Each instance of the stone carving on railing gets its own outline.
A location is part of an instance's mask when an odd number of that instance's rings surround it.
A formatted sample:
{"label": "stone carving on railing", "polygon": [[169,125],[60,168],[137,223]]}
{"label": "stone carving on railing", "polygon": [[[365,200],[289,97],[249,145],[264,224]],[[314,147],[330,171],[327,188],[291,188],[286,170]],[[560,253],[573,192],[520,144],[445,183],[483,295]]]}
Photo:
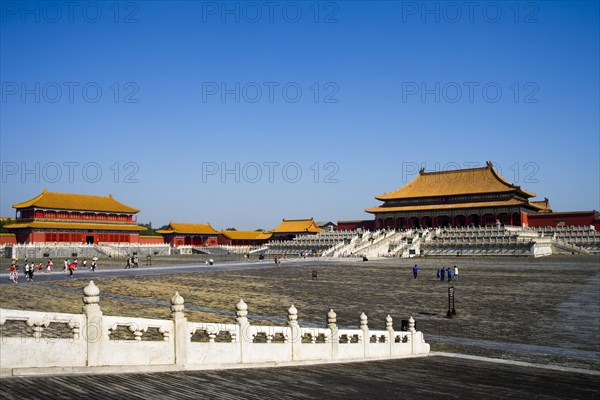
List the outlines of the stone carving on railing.
{"label": "stone carving on railing", "polygon": [[48,318],[44,317],[45,318],[37,318],[39,319],[29,318],[26,322],[27,326],[31,327],[33,331],[33,337],[39,340],[42,336],[42,331],[49,326],[50,322]]}
{"label": "stone carving on railing", "polygon": [[80,339],[79,338],[80,332],[80,323],[74,320],[70,320],[67,325],[71,330],[71,334],[73,335],[73,339],[76,340]]}

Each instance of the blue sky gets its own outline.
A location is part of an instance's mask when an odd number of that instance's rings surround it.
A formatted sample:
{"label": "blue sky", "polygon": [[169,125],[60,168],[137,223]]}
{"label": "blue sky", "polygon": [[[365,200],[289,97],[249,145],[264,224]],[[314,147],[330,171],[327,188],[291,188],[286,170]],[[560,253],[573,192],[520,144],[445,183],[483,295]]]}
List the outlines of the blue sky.
{"label": "blue sky", "polygon": [[318,220],[370,219],[363,209],[380,204],[373,196],[401,187],[423,166],[430,171],[482,165],[491,159],[506,179],[549,200],[556,211],[600,209],[599,3],[591,1],[547,2],[192,2],[129,1],[85,2],[0,2],[1,150],[2,174],[0,216],[14,216],[12,205],[47,190],[113,196],[141,210],[137,220],[159,226],[172,221],[211,222],[215,228],[270,229],[284,218],[313,217]]}

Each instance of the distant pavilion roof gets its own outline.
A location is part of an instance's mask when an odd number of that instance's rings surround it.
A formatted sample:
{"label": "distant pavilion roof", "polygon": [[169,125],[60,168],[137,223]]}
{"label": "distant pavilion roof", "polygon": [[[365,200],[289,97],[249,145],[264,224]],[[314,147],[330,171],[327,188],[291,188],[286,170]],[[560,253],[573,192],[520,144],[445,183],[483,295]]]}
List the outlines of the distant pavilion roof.
{"label": "distant pavilion roof", "polygon": [[42,193],[35,197],[25,202],[14,204],[12,208],[21,209],[33,207],[49,209],[88,211],[127,213],[137,213],[141,210],[126,205],[114,199],[112,195],[104,196],[99,196],[79,194],[74,194],[54,192],[50,192],[44,189]]}
{"label": "distant pavilion roof", "polygon": [[317,226],[321,227],[329,225],[337,226],[337,224],[335,222],[331,221],[316,221]]}
{"label": "distant pavilion roof", "polygon": [[271,233],[259,231],[238,231],[222,230],[221,233],[228,238],[232,240],[268,240],[272,235]]}
{"label": "distant pavilion roof", "polygon": [[550,207],[550,203],[548,198],[544,198],[544,200],[538,201],[531,201],[530,204],[535,206],[536,207],[540,208],[539,212],[544,213],[551,213],[552,211]]}
{"label": "distant pavilion roof", "polygon": [[276,228],[269,231],[271,233],[317,233],[321,231],[321,230],[312,217],[311,219],[307,219],[289,220],[283,219],[280,225]]}
{"label": "distant pavilion roof", "polygon": [[389,200],[459,195],[511,192],[515,192],[526,198],[535,197],[535,194],[521,188],[508,182],[495,171],[491,162],[487,162],[485,167],[435,172],[425,172],[423,168],[419,174],[410,182],[404,186],[396,190],[376,196],[376,199],[383,201]]}
{"label": "distant pavilion roof", "polygon": [[178,222],[170,222],[167,229],[155,231],[160,234],[172,234],[197,235],[217,235],[221,232],[216,231],[209,223],[203,224],[182,223]]}

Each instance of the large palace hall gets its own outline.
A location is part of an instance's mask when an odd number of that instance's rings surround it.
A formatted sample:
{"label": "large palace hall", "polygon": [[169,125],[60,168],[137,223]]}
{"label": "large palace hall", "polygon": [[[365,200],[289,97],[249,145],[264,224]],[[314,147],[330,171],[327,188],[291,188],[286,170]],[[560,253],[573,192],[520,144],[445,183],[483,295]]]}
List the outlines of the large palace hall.
{"label": "large palace hall", "polygon": [[418,227],[463,226],[483,226],[498,223],[505,225],[520,225],[528,222],[528,216],[540,213],[551,213],[548,200],[532,201],[535,194],[510,183],[497,173],[490,161],[484,167],[436,172],[426,172],[423,168],[411,182],[396,190],[376,196],[377,200],[384,201],[382,205],[368,208],[364,211],[375,215],[375,228],[394,228],[398,229]]}

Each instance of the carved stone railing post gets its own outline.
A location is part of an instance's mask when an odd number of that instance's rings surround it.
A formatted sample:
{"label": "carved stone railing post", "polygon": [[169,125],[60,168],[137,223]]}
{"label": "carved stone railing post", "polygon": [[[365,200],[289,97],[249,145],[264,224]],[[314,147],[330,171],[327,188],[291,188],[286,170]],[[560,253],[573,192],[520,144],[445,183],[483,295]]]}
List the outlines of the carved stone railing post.
{"label": "carved stone railing post", "polygon": [[408,330],[410,335],[409,339],[411,343],[411,354],[415,354],[415,335],[416,331],[415,326],[415,321],[411,315],[409,319]]}
{"label": "carved stone railing post", "polygon": [[385,339],[386,343],[390,342],[394,342],[394,335],[395,333],[393,327],[393,320],[389,313],[385,319],[386,321],[386,327],[387,335]]}
{"label": "carved stone railing post", "polygon": [[367,315],[363,312],[360,316],[360,328],[362,332],[362,339],[359,336],[359,344],[362,340],[364,350],[364,355],[363,353],[364,358],[369,356],[369,347],[370,341]]}
{"label": "carved stone railing post", "polygon": [[301,352],[300,348],[302,345],[302,336],[301,331],[297,322],[298,314],[297,310],[293,304],[288,310],[288,325],[290,330],[289,334],[292,345],[292,360],[299,359]]}
{"label": "carved stone railing post", "polygon": [[236,337],[239,343],[241,362],[245,362],[245,348],[252,345],[253,339],[252,332],[250,332],[250,326],[247,317],[248,312],[247,311],[248,307],[246,303],[241,299],[236,305],[236,320],[238,327],[238,334]]}
{"label": "carved stone railing post", "polygon": [[386,343],[389,343],[390,352],[390,356],[394,356],[394,350],[395,334],[393,326],[393,321],[392,317],[388,314],[385,320],[386,320],[386,334],[387,332],[385,339]]}
{"label": "carved stone railing post", "polygon": [[174,296],[170,300],[171,305],[170,308],[173,321],[174,330],[173,337],[173,347],[175,363],[177,365],[183,365],[187,364],[188,343],[192,340],[191,339],[188,329],[187,319],[184,313],[185,306],[184,305],[184,299],[177,291]]}
{"label": "carved stone railing post", "polygon": [[331,308],[327,315],[327,327],[331,330],[331,334],[329,338],[331,342],[332,346],[332,359],[338,359],[339,345],[339,333],[336,322],[336,313]]}
{"label": "carved stone railing post", "polygon": [[104,343],[107,339],[105,332],[103,320],[103,315],[99,305],[99,295],[100,291],[93,281],[90,281],[88,285],[83,290],[83,312],[86,318],[85,325],[83,331],[83,337],[87,344],[87,366],[94,366],[103,365],[103,355]]}

